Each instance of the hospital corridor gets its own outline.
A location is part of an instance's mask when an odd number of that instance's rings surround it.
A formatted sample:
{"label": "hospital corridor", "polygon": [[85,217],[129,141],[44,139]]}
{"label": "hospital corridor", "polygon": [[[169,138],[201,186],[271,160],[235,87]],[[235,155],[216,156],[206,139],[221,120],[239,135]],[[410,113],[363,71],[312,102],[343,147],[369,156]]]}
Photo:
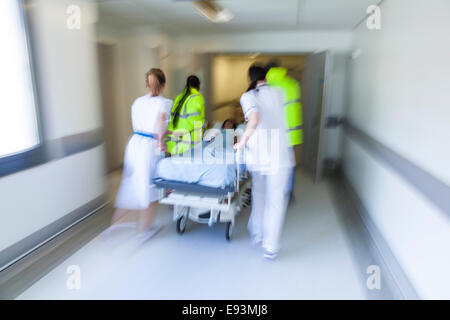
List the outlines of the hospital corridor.
{"label": "hospital corridor", "polygon": [[2,102],[0,106],[0,300],[179,300],[186,301],[365,300],[450,300],[450,107],[450,1],[446,0],[79,0],[1,0],[0,5],[0,30],[4,50],[0,51]]}
{"label": "hospital corridor", "polygon": [[[299,190],[310,190],[299,194],[297,199],[308,213],[298,217],[298,205],[292,205],[287,217],[283,250],[285,257],[275,265],[260,258],[262,251],[251,245],[245,228],[248,211],[239,216],[235,236],[229,244],[225,241],[223,224],[210,228],[192,223],[187,226],[186,234],[177,236],[169,209],[162,207],[160,216],[165,228],[153,239],[142,245],[125,241],[132,236],[132,228],[116,231],[115,238],[108,240],[97,236],[20,295],[16,299],[297,299],[365,299],[365,289],[361,288],[358,267],[354,264],[352,251],[329,192],[324,184],[315,186],[299,172]],[[71,291],[66,289],[67,269],[71,265],[79,265],[83,273],[83,290]]]}

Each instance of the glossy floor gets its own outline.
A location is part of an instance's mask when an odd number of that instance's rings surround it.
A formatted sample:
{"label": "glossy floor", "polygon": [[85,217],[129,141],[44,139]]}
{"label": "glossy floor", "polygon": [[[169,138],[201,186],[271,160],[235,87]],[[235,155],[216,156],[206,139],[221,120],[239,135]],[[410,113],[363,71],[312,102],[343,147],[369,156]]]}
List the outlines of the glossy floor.
{"label": "glossy floor", "polygon": [[[177,235],[170,208],[159,207],[158,222],[164,225],[164,229],[145,243],[139,243],[136,239],[134,229],[124,227],[108,234],[99,235],[63,262],[21,294],[17,299],[363,299],[367,298],[366,282],[357,275],[362,272],[354,261],[352,252],[330,195],[330,189],[328,183],[314,184],[303,172],[297,172],[296,201],[288,208],[282,242],[283,248],[277,260],[271,261],[264,260],[262,249],[251,244],[246,228],[249,212],[244,210],[239,216],[232,242],[225,241],[225,224],[210,227],[190,222],[184,235]],[[117,174],[112,177],[112,191],[116,189],[120,178]],[[128,220],[134,220],[131,215]]]}

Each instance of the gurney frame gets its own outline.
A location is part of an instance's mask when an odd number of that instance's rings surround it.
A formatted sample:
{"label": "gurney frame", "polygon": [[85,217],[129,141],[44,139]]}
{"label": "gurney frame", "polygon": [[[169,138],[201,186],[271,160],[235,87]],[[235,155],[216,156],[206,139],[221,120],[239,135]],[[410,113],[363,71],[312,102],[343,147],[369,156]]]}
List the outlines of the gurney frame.
{"label": "gurney frame", "polygon": [[[226,188],[213,188],[201,186],[193,184],[160,180],[155,180],[155,184],[161,188],[161,194],[159,202],[168,205],[173,205],[173,218],[177,226],[177,232],[181,234],[185,232],[187,221],[191,220],[195,222],[207,224],[211,227],[218,223],[226,223],[226,239],[230,241],[233,232],[236,216],[246,204],[249,200],[250,195],[248,191],[251,187],[251,180],[247,171],[239,172],[239,165],[237,165],[237,177],[239,177],[234,185]],[[209,212],[209,216],[205,218],[205,215]]]}

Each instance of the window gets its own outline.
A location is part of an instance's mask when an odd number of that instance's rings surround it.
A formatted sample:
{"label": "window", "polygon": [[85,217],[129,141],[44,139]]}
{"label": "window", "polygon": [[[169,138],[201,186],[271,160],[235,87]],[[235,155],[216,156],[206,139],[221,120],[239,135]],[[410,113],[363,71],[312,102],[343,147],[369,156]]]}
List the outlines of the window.
{"label": "window", "polygon": [[0,86],[1,90],[0,101],[0,161],[19,155],[38,148],[41,142],[39,133],[36,100],[32,73],[32,69],[24,17],[23,12],[22,1],[9,0],[7,1],[2,0],[0,3],[0,39],[2,39],[2,50],[0,50]]}

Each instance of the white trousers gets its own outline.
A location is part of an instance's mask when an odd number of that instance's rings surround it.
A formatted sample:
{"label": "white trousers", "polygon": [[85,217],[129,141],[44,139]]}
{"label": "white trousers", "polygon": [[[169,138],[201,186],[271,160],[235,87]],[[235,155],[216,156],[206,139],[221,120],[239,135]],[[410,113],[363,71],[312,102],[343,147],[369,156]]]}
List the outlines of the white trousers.
{"label": "white trousers", "polygon": [[293,168],[284,168],[278,170],[277,174],[264,175],[257,171],[252,171],[252,207],[251,214],[248,225],[248,229],[252,237],[256,239],[262,239],[264,249],[273,252],[278,252],[280,249],[280,240],[286,211],[289,199],[289,181]]}

